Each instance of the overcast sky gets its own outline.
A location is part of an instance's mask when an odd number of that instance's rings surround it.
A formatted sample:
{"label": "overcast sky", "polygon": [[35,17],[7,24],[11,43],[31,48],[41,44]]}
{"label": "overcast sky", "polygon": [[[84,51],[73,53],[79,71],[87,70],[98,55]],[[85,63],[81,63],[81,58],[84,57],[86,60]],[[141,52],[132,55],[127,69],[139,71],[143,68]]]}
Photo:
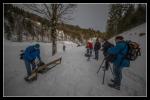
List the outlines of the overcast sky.
{"label": "overcast sky", "polygon": [[[102,32],[106,31],[106,24],[108,16],[109,6],[109,4],[77,4],[77,8],[74,11],[72,16],[73,18],[73,20],[69,21],[68,24],[78,25],[79,26],[83,28],[92,28],[96,30],[98,30]],[[14,4],[20,7],[23,5],[20,4]]]}
{"label": "overcast sky", "polygon": [[108,16],[109,6],[108,4],[78,4],[76,9],[73,14],[73,18],[75,18],[70,22],[68,23],[75,25],[79,25],[80,27],[87,28],[94,28],[92,29],[98,30],[102,32],[104,32],[106,28],[106,24]]}

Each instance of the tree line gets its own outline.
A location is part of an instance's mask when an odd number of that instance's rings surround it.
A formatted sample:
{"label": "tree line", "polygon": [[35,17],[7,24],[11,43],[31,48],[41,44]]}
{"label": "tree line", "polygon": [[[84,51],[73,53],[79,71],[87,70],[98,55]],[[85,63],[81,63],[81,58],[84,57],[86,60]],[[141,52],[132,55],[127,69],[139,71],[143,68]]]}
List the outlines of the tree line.
{"label": "tree line", "polygon": [[105,37],[109,38],[117,34],[119,34],[127,30],[132,28],[145,22],[146,22],[146,5],[144,4],[114,4],[110,5],[110,7],[109,14],[107,22],[107,28],[106,30],[107,36]]}
{"label": "tree line", "polygon": [[[50,30],[51,26],[50,22],[45,18],[43,18],[39,16],[29,12],[25,11],[22,9],[14,6],[10,4],[6,4],[8,5],[4,5],[5,13],[4,11],[4,16],[9,22],[10,26],[4,23],[5,32],[7,40],[8,39],[10,39],[13,34],[16,34],[17,36],[17,41],[21,41],[22,39],[22,31],[26,30],[32,37],[32,39],[33,41],[36,36],[38,38],[39,34],[42,38],[42,42],[43,41],[43,37],[48,36],[50,38],[51,38],[50,34],[45,34],[44,30],[45,31],[46,31]],[[104,37],[102,36],[106,33],[98,31],[91,28],[85,29],[87,28],[81,28],[80,26],[76,25],[72,25],[61,22],[57,24],[56,29],[61,30],[63,30],[66,37],[67,35],[69,36],[73,39],[71,40],[74,41],[77,39],[80,43],[84,42],[84,40],[88,40],[89,38],[96,37]],[[40,22],[41,26],[40,27],[36,26],[36,22]],[[37,31],[39,32],[35,32],[34,29],[36,27],[37,27],[38,30]]]}

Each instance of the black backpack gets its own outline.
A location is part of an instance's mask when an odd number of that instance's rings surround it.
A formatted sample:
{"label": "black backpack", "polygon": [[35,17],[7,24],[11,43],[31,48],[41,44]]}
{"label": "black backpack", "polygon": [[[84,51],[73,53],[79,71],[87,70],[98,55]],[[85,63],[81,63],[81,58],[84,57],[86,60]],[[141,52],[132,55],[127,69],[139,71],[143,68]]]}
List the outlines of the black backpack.
{"label": "black backpack", "polygon": [[125,57],[127,57],[125,58],[131,61],[137,60],[135,59],[139,56],[141,56],[141,51],[138,43],[131,41],[126,41],[126,42],[128,46],[128,51]]}

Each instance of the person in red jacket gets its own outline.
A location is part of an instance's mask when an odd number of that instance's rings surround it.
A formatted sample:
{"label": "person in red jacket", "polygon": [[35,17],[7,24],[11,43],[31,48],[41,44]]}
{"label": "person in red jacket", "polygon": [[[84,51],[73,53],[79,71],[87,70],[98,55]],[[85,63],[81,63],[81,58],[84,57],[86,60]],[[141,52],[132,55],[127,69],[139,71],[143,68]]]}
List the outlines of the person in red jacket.
{"label": "person in red jacket", "polygon": [[91,54],[92,56],[93,44],[91,40],[89,40],[87,44],[88,53],[89,57],[88,55],[88,60],[90,60]]}

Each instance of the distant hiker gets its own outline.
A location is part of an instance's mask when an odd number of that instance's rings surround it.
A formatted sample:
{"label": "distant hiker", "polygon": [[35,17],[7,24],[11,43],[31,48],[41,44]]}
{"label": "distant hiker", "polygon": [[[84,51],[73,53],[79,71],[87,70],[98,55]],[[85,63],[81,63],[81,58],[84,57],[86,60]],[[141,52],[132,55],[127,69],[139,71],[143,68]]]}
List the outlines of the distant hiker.
{"label": "distant hiker", "polygon": [[99,52],[99,51],[101,47],[101,45],[98,38],[97,37],[94,47],[95,55],[95,59],[98,60]]}
{"label": "distant hiker", "polygon": [[115,38],[116,46],[113,47],[108,49],[107,52],[110,56],[113,55],[117,56],[116,57],[112,62],[113,63],[113,67],[114,79],[110,80],[114,83],[112,84],[108,84],[108,86],[109,86],[116,89],[120,90],[120,88],[122,77],[122,70],[124,67],[128,67],[129,65],[129,60],[126,59],[125,56],[127,54],[128,50],[128,46],[126,42],[125,42],[123,37],[122,36],[118,36]]}
{"label": "distant hiker", "polygon": [[65,52],[66,47],[63,43],[63,51]]}
{"label": "distant hiker", "polygon": [[30,46],[25,49],[23,58],[24,60],[27,72],[28,77],[27,75],[26,79],[27,78],[32,74],[32,69],[33,71],[36,67],[35,61],[38,59],[41,63],[40,51],[39,47],[40,49],[40,45],[39,44],[35,44],[35,45]]}
{"label": "distant hiker", "polygon": [[[107,41],[108,40],[104,38],[102,41],[102,49],[104,57],[104,58],[108,58],[107,57],[108,55],[107,50],[112,47],[114,47],[114,45]],[[108,70],[109,64],[108,66],[109,62],[106,60],[108,59],[106,59],[105,66],[105,70]]]}
{"label": "distant hiker", "polygon": [[87,41],[86,48],[86,52],[85,56],[88,56],[89,52],[88,42]]}
{"label": "distant hiker", "polygon": [[89,61],[92,54],[93,47],[93,43],[90,39],[87,44],[87,51],[88,55],[88,59]]}

